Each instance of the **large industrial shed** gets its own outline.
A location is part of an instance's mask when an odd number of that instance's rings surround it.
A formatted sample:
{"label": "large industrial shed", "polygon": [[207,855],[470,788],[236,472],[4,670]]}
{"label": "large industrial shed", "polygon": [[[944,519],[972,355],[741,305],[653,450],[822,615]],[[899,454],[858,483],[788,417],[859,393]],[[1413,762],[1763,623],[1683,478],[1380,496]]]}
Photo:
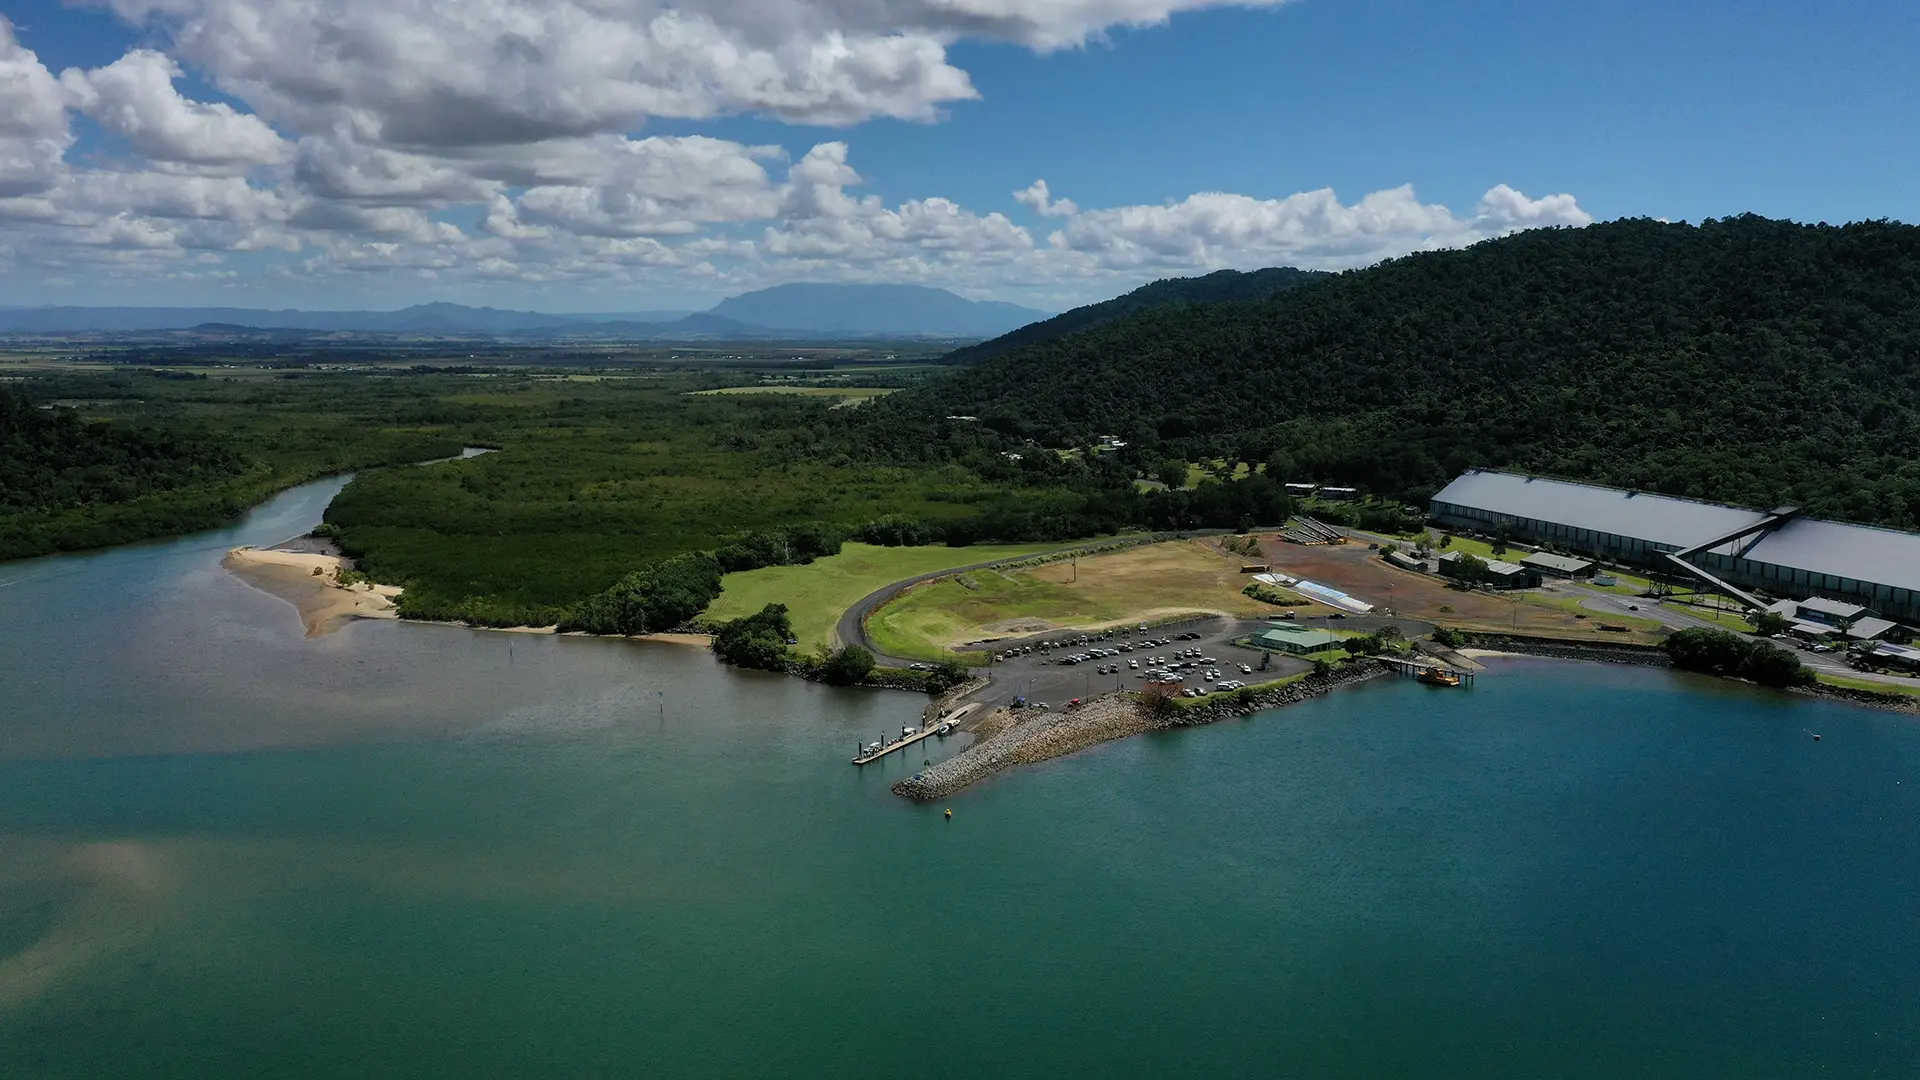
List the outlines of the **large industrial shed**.
{"label": "large industrial shed", "polygon": [[1694,571],[1731,586],[1796,599],[1816,596],[1847,600],[1903,622],[1920,620],[1920,534],[1804,518],[1792,506],[1765,511],[1478,469],[1462,475],[1433,497],[1430,516],[1438,524],[1498,534],[1670,572],[1678,570],[1667,557],[1677,552]]}

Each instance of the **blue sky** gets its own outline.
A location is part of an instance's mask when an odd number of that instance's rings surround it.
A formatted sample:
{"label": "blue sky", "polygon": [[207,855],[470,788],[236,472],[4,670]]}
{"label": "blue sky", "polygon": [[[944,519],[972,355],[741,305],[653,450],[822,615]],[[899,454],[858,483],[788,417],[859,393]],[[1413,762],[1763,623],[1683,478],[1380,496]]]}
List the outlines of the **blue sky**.
{"label": "blue sky", "polygon": [[[569,311],[693,307],[748,288],[790,280],[911,280],[1054,308],[1110,295],[1157,276],[1290,263],[1338,268],[1527,227],[1642,215],[1691,220],[1746,211],[1805,220],[1918,219],[1920,18],[1901,5],[1454,3],[1330,0],[1231,8],[1196,0],[1033,0],[1008,19],[994,0],[797,0],[592,5],[500,0],[498,26],[446,23],[462,5],[417,0],[341,0],[322,23],[293,0],[175,0],[163,13],[123,0],[120,14],[40,0],[12,0],[0,60],[0,110],[31,119],[0,131],[0,303],[204,303],[383,307],[433,298]],[[365,68],[323,54],[327,42],[415,40],[441,48],[402,48]],[[1039,178],[1065,207],[1013,198]]]}

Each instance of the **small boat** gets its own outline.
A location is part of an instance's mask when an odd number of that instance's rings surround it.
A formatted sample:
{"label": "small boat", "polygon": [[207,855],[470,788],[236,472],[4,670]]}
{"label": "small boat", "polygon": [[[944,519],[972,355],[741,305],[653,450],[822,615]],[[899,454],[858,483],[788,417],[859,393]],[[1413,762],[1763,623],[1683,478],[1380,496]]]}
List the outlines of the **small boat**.
{"label": "small boat", "polygon": [[902,733],[903,738],[912,736],[918,730],[912,726],[908,725],[909,726],[903,726]]}
{"label": "small boat", "polygon": [[936,728],[936,735],[945,736],[951,734],[954,729],[953,723],[949,721],[943,722]]}
{"label": "small boat", "polygon": [[1447,687],[1459,687],[1462,683],[1459,675],[1451,671],[1437,667],[1430,666],[1421,669],[1416,676],[1419,682],[1429,685]]}

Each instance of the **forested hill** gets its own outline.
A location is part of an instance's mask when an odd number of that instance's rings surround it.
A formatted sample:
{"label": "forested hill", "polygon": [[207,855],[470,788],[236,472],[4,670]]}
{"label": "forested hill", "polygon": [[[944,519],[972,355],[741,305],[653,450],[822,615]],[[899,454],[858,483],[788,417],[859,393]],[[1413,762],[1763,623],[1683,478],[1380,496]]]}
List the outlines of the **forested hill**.
{"label": "forested hill", "polygon": [[1076,308],[1051,318],[1029,324],[985,342],[961,348],[947,355],[950,361],[966,363],[975,362],[1112,321],[1141,310],[1177,304],[1265,299],[1289,288],[1334,275],[1282,266],[1247,272],[1223,270],[1197,277],[1160,279],[1113,299]]}
{"label": "forested hill", "polygon": [[1149,309],[1096,328],[1006,353],[918,392],[898,394],[863,421],[925,423],[950,414],[976,415],[988,429],[1054,446],[1084,445],[1099,432],[1128,437],[1137,468],[1161,457],[1270,459],[1289,476],[1346,481],[1415,499],[1469,465],[1501,466],[1763,506],[1793,500],[1815,512],[1904,526],[1920,516],[1920,228],[1890,222],[1809,226],[1747,216],[1694,226],[1632,219],[1579,229],[1525,232],[1465,249],[1409,256],[1257,302]]}

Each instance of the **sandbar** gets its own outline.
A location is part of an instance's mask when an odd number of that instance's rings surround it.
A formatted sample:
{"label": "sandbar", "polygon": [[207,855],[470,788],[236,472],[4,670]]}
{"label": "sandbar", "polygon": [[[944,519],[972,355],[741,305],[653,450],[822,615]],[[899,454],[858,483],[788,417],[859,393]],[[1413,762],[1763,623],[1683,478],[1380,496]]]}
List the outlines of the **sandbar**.
{"label": "sandbar", "polygon": [[335,576],[340,569],[352,569],[351,561],[339,556],[241,547],[229,551],[222,565],[248,584],[290,603],[298,610],[308,638],[324,636],[355,618],[395,619],[399,616],[394,602],[402,590],[398,586],[370,584],[341,585]]}

